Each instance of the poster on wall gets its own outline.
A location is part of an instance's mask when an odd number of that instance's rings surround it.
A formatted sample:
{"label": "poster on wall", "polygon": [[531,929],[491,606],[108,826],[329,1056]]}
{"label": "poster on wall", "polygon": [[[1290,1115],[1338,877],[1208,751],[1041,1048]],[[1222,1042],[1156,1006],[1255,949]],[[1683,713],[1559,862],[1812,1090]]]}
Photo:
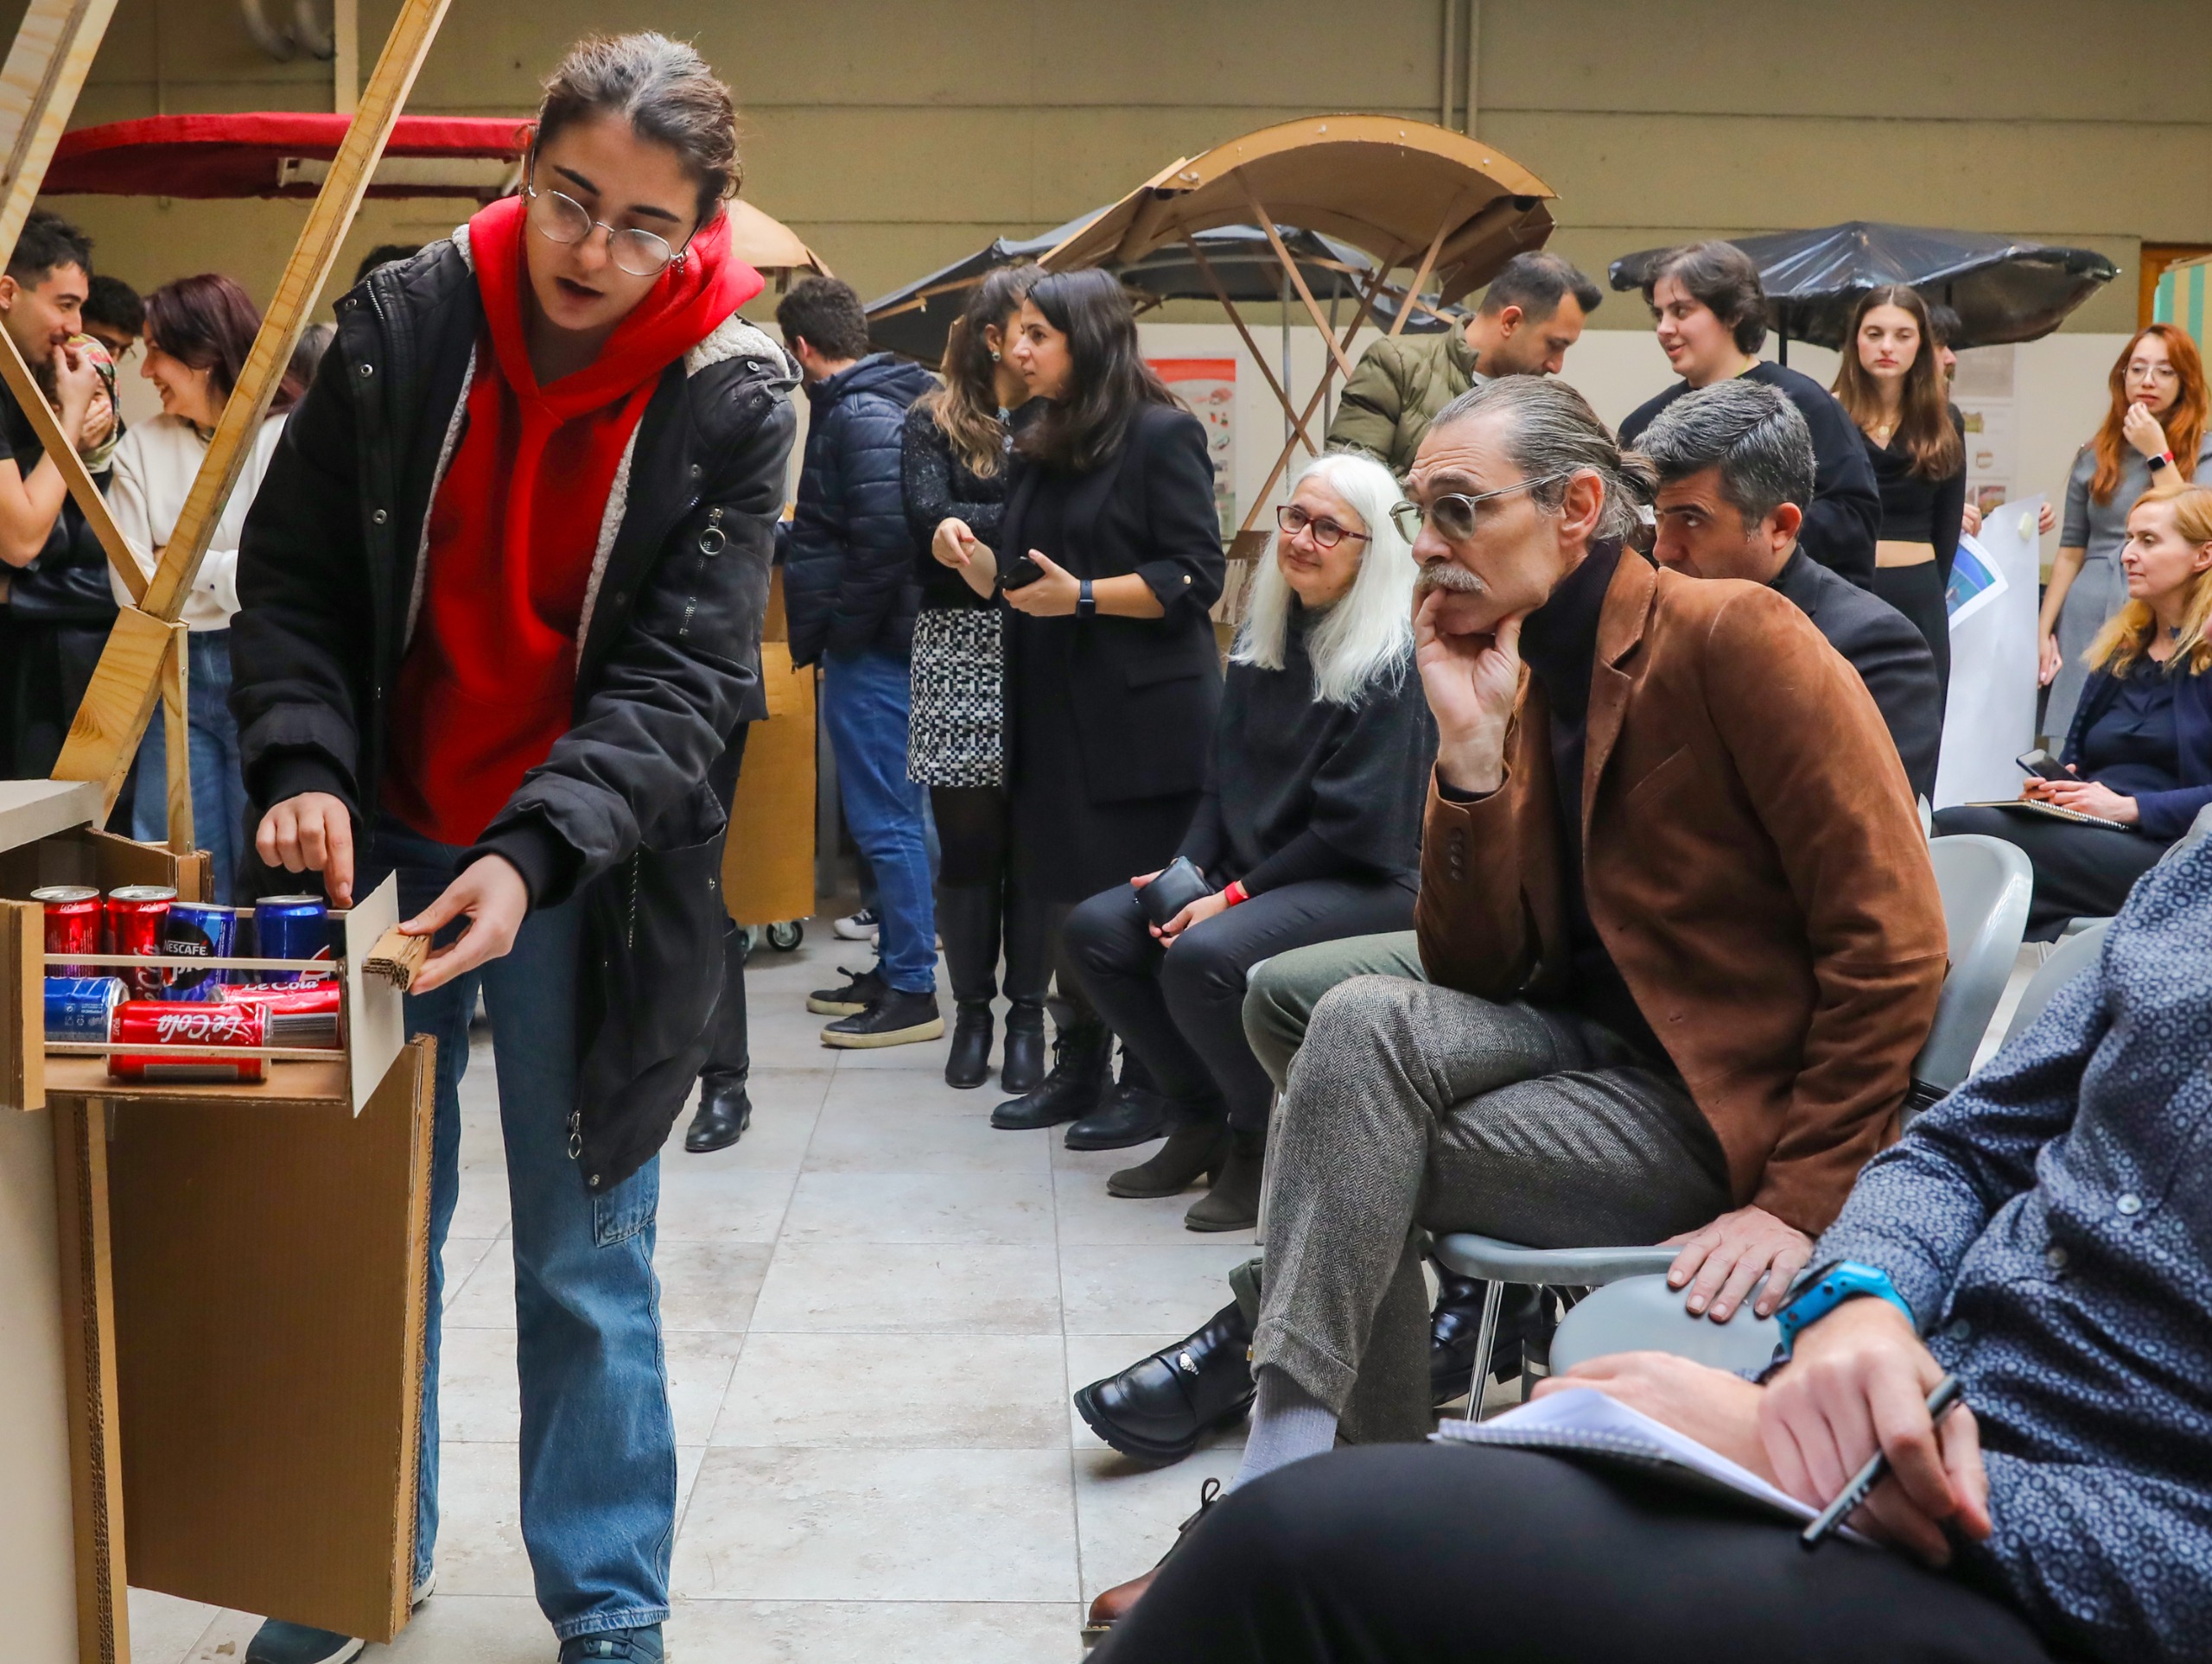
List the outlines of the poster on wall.
{"label": "poster on wall", "polygon": [[1964,420],[1968,500],[1986,513],[2007,499],[2014,488],[2018,467],[2015,425],[2016,354],[2012,345],[1967,349],[1958,353],[1958,372],[1950,393]]}
{"label": "poster on wall", "polygon": [[1236,379],[1237,365],[1234,358],[1147,359],[1147,363],[1171,392],[1205,424],[1214,473],[1217,512],[1224,540],[1233,535],[1238,523],[1235,485]]}

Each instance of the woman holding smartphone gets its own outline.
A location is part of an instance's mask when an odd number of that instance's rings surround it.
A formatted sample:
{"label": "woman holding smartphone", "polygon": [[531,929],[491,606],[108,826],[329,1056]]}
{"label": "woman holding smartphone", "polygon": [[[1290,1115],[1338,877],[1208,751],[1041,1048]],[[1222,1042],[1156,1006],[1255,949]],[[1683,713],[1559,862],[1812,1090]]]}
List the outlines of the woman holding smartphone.
{"label": "woman holding smartphone", "polygon": [[[1220,683],[1219,657],[1208,612],[1222,589],[1224,565],[1205,432],[1141,359],[1131,306],[1117,279],[1098,270],[1047,275],[1024,298],[1007,352],[1041,409],[1015,441],[1014,477],[996,554],[973,536],[938,545],[935,553],[980,595],[998,588],[1009,607],[1006,671],[1007,780],[1016,887],[1050,904],[1059,918],[1081,899],[1168,863],[1198,806]],[[1077,1120],[1098,1107],[1111,1038],[1062,958],[1058,986],[1068,1014],[1056,1038],[1052,1070],[1036,1089],[995,1108],[993,1126],[1019,1130]]]}
{"label": "woman holding smartphone", "polygon": [[[338,303],[338,335],[282,441],[245,530],[233,643],[236,715],[264,861],[317,873],[337,905],[396,871],[406,930],[435,943],[407,1001],[410,1030],[438,1040],[427,1352],[414,1581],[427,1590],[436,1521],[438,1255],[457,1200],[461,1081],[480,987],[491,1018],[512,1210],[520,1407],[521,1532],[561,1659],[659,1664],[675,1516],[677,1459],[652,1262],[660,1147],[697,1077],[721,979],[726,918],[717,883],[740,725],[766,715],[758,657],[772,538],[793,435],[793,372],[780,347],[734,314],[762,281],[732,253],[724,202],[739,182],[731,95],[688,45],[639,33],[582,41],[547,80],[518,194],[488,205],[451,239],[378,270]],[[250,1664],[320,1664],[353,1656],[359,1642],[276,1623],[249,1648]]]}

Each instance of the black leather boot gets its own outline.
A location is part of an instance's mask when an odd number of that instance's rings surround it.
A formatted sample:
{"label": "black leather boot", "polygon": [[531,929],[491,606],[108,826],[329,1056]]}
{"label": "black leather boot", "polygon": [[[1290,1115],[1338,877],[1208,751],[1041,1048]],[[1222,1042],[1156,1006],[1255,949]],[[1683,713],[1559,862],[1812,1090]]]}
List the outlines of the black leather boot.
{"label": "black leather boot", "polygon": [[1062,1029],[1054,1040],[1054,1065],[1044,1082],[1034,1090],[997,1105],[989,1118],[992,1127],[1004,1130],[1029,1130],[1077,1120],[1095,1110],[1107,1082],[1110,1036],[1103,1024]]}
{"label": "black leather boot", "polygon": [[1203,1120],[1179,1121],[1164,1144],[1147,1161],[1111,1174],[1106,1182],[1109,1193],[1117,1197],[1135,1199],[1155,1198],[1179,1194],[1203,1176],[1217,1175],[1229,1159],[1231,1135],[1216,1115]]}
{"label": "black leather boot", "polygon": [[1166,1100],[1154,1089],[1152,1077],[1124,1042],[1119,1079],[1105,1094],[1098,1108],[1071,1127],[1064,1139],[1065,1146],[1072,1150],[1110,1150],[1134,1146],[1160,1138],[1170,1130],[1170,1111]]}
{"label": "black leather boot", "polygon": [[1006,1020],[1005,1042],[1001,1070],[1001,1085],[1007,1091],[1020,1096],[1035,1090],[1046,1078],[1045,1009],[1042,1001],[1027,1002],[1017,999],[1009,1010]]}
{"label": "black leather boot", "polygon": [[1234,1301],[1190,1337],[1074,1394],[1075,1406],[1093,1432],[1122,1454],[1154,1463],[1173,1463],[1190,1455],[1206,1430],[1239,1419],[1248,1410],[1255,1394],[1249,1353],[1253,1333]]}
{"label": "black leather boot", "polygon": [[[1433,1405],[1443,1405],[1461,1397],[1471,1389],[1475,1371],[1474,1351],[1478,1343],[1486,1283],[1444,1273],[1433,1316],[1430,1362]],[[1489,1374],[1502,1384],[1521,1373],[1525,1346],[1541,1340],[1547,1314],[1543,1289],[1508,1284],[1503,1292]]]}
{"label": "black leather boot", "polygon": [[1000,1080],[1006,1091],[1017,1096],[1035,1090],[1046,1078],[1045,1008],[1051,975],[1052,905],[1025,898],[1009,874],[1002,917],[1004,966],[1003,991],[1010,1003]]}
{"label": "black leather boot", "polygon": [[988,999],[976,1003],[963,1000],[957,1004],[954,1032],[943,1075],[948,1086],[969,1089],[981,1085],[988,1079],[990,1051],[993,1036],[993,1016]]}
{"label": "black leather boot", "polygon": [[703,1085],[699,1107],[685,1134],[684,1147],[689,1153],[707,1153],[734,1145],[749,1126],[753,1112],[746,1085],[741,1082],[718,1088]]}
{"label": "black leather boot", "polygon": [[745,981],[745,934],[733,924],[725,937],[725,983],[709,1030],[709,1053],[700,1071],[700,1105],[685,1135],[684,1146],[690,1153],[706,1153],[734,1145],[748,1126],[753,1114],[747,1087],[749,1075],[749,1030]]}

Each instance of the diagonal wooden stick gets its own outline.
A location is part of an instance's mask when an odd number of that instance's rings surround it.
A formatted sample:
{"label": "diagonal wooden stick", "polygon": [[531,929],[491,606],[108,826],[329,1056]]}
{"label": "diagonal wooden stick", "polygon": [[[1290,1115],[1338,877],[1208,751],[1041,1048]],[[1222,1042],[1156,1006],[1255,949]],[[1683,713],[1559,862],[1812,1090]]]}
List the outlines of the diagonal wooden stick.
{"label": "diagonal wooden stick", "polygon": [[1293,257],[1275,228],[1270,215],[1239,169],[1235,175],[1257,222],[1297,291],[1313,322],[1330,348],[1338,369],[1349,379],[1354,370]]}
{"label": "diagonal wooden stick", "polygon": [[1289,395],[1270,369],[1217,273],[1193,238],[1185,232],[1185,240],[1197,264],[1286,414],[1294,423],[1298,439],[1304,441],[1310,454],[1319,454]]}
{"label": "diagonal wooden stick", "polygon": [[[1375,301],[1387,278],[1389,267],[1379,267],[1363,290],[1353,318],[1343,334],[1341,346],[1332,331],[1329,335],[1332,346],[1337,348],[1334,361],[1325,365],[1323,373],[1304,410],[1301,420],[1310,419],[1318,410],[1333,378],[1338,365],[1344,360],[1344,351],[1370,316]],[[1295,439],[1284,445],[1260,492],[1256,495],[1232,543],[1231,558],[1244,558],[1234,555],[1235,547],[1250,533],[1267,499],[1288,464],[1295,445]]]}
{"label": "diagonal wooden stick", "polygon": [[30,0],[0,74],[0,257],[13,251],[113,11],[116,0]]}

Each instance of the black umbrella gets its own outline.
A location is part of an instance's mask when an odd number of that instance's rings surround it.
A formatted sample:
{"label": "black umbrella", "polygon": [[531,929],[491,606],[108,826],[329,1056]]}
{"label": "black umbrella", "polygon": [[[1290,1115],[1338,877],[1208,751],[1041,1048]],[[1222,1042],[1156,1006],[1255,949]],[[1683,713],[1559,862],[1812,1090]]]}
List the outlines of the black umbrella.
{"label": "black umbrella", "polygon": [[[873,345],[933,365],[941,360],[950,325],[967,302],[968,294],[991,270],[1024,259],[1036,260],[1097,218],[1100,208],[1034,238],[997,239],[982,250],[872,302],[867,307]],[[1255,227],[1231,225],[1198,232],[1194,240],[1230,300],[1241,303],[1280,302],[1284,292],[1283,273],[1263,232]],[[1355,247],[1307,230],[1279,225],[1279,234],[1316,299],[1325,305],[1340,299],[1347,303],[1344,322],[1373,275],[1373,260]],[[1215,290],[1185,245],[1174,243],[1126,266],[1112,268],[1141,308],[1169,300],[1216,300]],[[1377,297],[1372,315],[1381,327],[1389,327],[1402,289],[1387,285]],[[1408,332],[1436,331],[1448,327],[1448,321],[1417,307],[1405,326]]]}
{"label": "black umbrella", "polygon": [[[2120,270],[2095,251],[2039,245],[1995,235],[1855,221],[1833,226],[1727,239],[1755,260],[1768,297],[1768,317],[1786,347],[1794,339],[1840,350],[1857,302],[1868,289],[1890,285],[1910,286],[1929,302],[1950,305],[1963,325],[1953,348],[2032,340],[2047,334]],[[1638,289],[1663,250],[1649,250],[1622,257],[1609,270],[1616,290]]]}

